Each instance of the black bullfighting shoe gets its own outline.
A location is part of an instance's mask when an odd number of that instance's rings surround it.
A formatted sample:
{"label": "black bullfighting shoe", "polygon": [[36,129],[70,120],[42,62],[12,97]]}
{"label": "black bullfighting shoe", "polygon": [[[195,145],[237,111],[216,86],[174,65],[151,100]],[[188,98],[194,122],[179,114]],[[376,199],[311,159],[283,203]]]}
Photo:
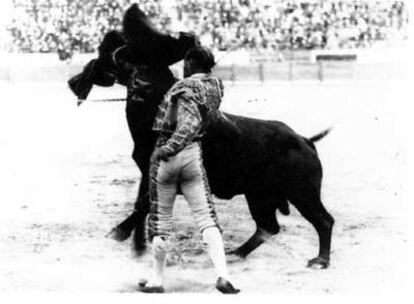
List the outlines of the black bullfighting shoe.
{"label": "black bullfighting shoe", "polygon": [[220,276],[217,280],[216,285],[216,289],[220,291],[221,293],[226,294],[236,294],[240,292],[240,289],[236,289],[229,281],[221,277]]}
{"label": "black bullfighting shoe", "polygon": [[146,280],[141,280],[140,282],[139,280],[138,286],[140,291],[146,293],[165,293],[164,287],[162,285],[156,286],[147,286],[148,281]]}

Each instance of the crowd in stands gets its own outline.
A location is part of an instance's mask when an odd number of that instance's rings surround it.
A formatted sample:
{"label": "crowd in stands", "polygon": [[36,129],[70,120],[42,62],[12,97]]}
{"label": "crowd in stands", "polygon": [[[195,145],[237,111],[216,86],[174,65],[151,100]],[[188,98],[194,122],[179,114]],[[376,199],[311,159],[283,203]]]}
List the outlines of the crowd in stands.
{"label": "crowd in stands", "polygon": [[369,47],[376,44],[388,44],[405,39],[408,21],[407,8],[403,1],[333,0],[180,0],[143,0],[139,1],[123,0],[14,0],[14,14],[12,23],[8,27],[12,40],[12,52],[58,52],[62,60],[74,53],[83,53],[94,52],[104,34],[111,29],[121,29],[122,15],[132,2],[138,2],[139,6],[153,19],[153,23],[166,33],[182,30],[195,32],[200,38],[203,44],[213,49],[223,50],[234,49],[244,49],[258,51],[269,50],[331,48],[350,48]]}

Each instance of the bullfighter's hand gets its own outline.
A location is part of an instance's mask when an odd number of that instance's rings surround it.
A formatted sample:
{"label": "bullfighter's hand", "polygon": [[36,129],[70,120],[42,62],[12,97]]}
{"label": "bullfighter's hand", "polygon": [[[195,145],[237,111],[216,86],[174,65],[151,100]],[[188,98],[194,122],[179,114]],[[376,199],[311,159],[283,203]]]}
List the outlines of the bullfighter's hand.
{"label": "bullfighter's hand", "polygon": [[169,153],[164,149],[160,148],[156,148],[153,153],[151,157],[152,162],[158,161],[161,160],[168,162],[169,158],[167,154]]}

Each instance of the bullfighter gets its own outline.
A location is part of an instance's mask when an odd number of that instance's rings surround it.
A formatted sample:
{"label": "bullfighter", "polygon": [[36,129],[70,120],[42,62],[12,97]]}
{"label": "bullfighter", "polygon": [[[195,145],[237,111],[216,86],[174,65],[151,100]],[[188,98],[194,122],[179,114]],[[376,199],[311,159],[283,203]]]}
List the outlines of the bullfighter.
{"label": "bullfighter", "polygon": [[200,46],[190,50],[186,55],[184,63],[184,79],[173,85],[166,95],[159,107],[153,128],[158,134],[155,148],[151,157],[150,174],[150,198],[151,204],[149,220],[149,236],[152,241],[153,267],[153,274],[151,280],[141,282],[140,288],[143,292],[156,293],[164,292],[163,284],[166,255],[171,248],[169,240],[173,223],[173,207],[179,185],[199,226],[203,241],[206,245],[217,275],[216,287],[220,292],[229,294],[240,292],[230,282],[225,256],[223,242],[216,215],[205,170],[203,165],[202,150],[200,140],[205,133],[210,120],[216,115],[221,115],[218,111],[223,95],[223,84],[219,79],[211,75],[211,69],[215,64],[213,54],[207,49]]}

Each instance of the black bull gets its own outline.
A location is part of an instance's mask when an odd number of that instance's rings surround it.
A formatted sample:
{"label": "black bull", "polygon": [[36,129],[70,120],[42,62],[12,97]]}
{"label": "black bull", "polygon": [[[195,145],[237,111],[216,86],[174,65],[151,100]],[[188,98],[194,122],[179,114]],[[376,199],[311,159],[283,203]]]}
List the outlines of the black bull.
{"label": "black bull", "polygon": [[[324,131],[308,139],[298,134],[282,122],[261,120],[224,113],[209,126],[207,133],[202,140],[204,163],[212,191],[218,198],[229,199],[238,194],[244,194],[246,198],[251,215],[257,226],[256,231],[252,237],[232,253],[245,257],[264,242],[269,236],[277,234],[280,229],[276,215],[276,208],[285,215],[289,214],[288,202],[294,205],[297,209],[315,228],[319,237],[319,255],[308,262],[308,266],[314,266],[324,268],[329,265],[332,229],[334,221],[321,202],[320,194],[322,177],[322,167],[314,143],[324,137],[329,131]],[[135,228],[134,239],[135,250],[139,253],[145,249],[145,220],[150,208],[148,191],[149,183],[149,162],[156,135],[150,130],[161,97],[161,93],[157,98],[134,103],[127,99],[126,112],[128,125],[134,142],[134,150],[132,156],[142,173],[142,177],[134,210],[127,218],[111,231],[112,237],[119,241],[126,240]],[[83,73],[72,78],[69,82],[71,88],[78,97],[85,98],[92,85],[111,86],[116,79],[125,85],[126,78],[119,69],[107,66],[98,58],[87,65]]]}

